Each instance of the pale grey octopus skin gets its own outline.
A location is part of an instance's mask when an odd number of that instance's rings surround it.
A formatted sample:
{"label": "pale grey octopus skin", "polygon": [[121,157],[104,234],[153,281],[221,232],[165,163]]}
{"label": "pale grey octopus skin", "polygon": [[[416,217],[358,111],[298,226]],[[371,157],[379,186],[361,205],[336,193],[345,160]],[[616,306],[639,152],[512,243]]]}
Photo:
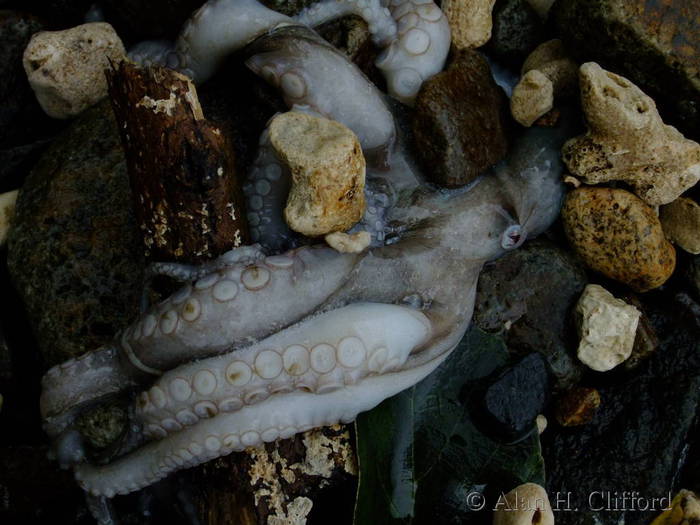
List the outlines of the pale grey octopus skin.
{"label": "pale grey octopus skin", "polygon": [[[304,247],[282,255],[266,257],[253,247],[236,250],[200,269],[165,264],[162,269],[173,275],[198,279],[149,311],[122,333],[116,345],[136,367],[169,370],[135,401],[135,415],[154,441],[106,465],[77,464],[75,477],[90,493],[109,497],[139,489],[177,470],[313,427],[345,421],[425,377],[448,356],[470,324],[478,275],[483,264],[544,230],[557,217],[563,194],[556,131],[535,129],[518,142],[509,159],[466,191],[436,192],[421,185],[390,209],[388,219],[394,226],[395,242],[357,254],[341,254],[324,247]],[[44,409],[52,403],[50,388],[44,392]],[[117,370],[125,362],[116,360],[110,366]],[[91,390],[83,380],[76,387]]]}
{"label": "pale grey octopus skin", "polygon": [[451,33],[448,21],[438,6],[431,0],[325,0],[303,11],[296,18],[290,18],[267,8],[255,0],[209,0],[188,20],[174,45],[162,40],[140,43],[130,51],[130,58],[144,64],[154,63],[177,69],[190,76],[198,84],[210,78],[228,56],[275,27],[303,24],[313,27],[330,20],[355,13],[365,19],[374,41],[384,49],[377,61],[377,66],[386,77],[389,94],[411,106],[423,82],[443,69],[451,44]]}

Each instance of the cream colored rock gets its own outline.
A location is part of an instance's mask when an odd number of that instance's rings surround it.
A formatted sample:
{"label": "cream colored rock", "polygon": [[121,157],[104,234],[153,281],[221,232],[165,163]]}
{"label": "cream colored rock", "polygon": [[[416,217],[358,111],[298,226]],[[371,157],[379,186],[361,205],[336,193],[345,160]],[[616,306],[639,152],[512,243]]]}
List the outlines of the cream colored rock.
{"label": "cream colored rock", "polygon": [[590,62],[580,66],[580,86],[582,103],[589,129],[588,133],[568,141],[562,150],[563,158],[571,173],[583,179],[588,185],[614,181],[624,181],[633,187],[636,194],[650,205],[662,205],[673,201],[700,179],[700,145],[686,138],[672,126],[665,125],[658,113],[654,101],[628,80],[620,76],[604,70],[598,64]]}
{"label": "cream colored rock", "polygon": [[442,9],[449,23],[452,34],[452,43],[458,49],[470,49],[482,46],[491,38],[492,26],[492,11],[496,0],[443,0]]}
{"label": "cream colored rock", "polygon": [[561,96],[571,92],[576,83],[578,67],[574,61],[567,57],[565,50],[561,41],[556,39],[544,43],[537,47],[528,57],[523,64],[521,81],[514,88],[510,103],[512,116],[522,125],[528,127],[553,108],[555,97]]}
{"label": "cream colored rock", "polygon": [[364,187],[366,166],[359,141],[351,130],[337,122],[297,112],[288,112],[277,116],[272,120],[269,127],[271,144],[279,157],[290,169],[293,181],[284,213],[287,224],[294,230],[308,236],[320,236],[334,232],[347,230],[361,218],[365,209]]}
{"label": "cream colored rock", "polygon": [[325,238],[326,243],[340,253],[360,253],[366,249],[371,243],[371,236],[369,232],[361,231],[354,234],[349,234],[341,232],[336,232],[326,235]]}
{"label": "cream colored rock", "polygon": [[629,358],[632,352],[637,328],[641,314],[637,308],[615,297],[601,286],[589,283],[584,290],[577,304],[576,308],[580,341],[577,353],[579,360],[593,370],[601,372],[611,370]]}
{"label": "cream colored rock", "polygon": [[107,95],[107,85],[104,69],[108,67],[110,60],[115,62],[124,59],[125,50],[122,42],[110,24],[98,22],[81,25],[64,31],[35,33],[24,52],[23,63],[30,84],[41,106],[48,115],[55,118],[69,118],[80,113]]}
{"label": "cream colored rock", "polygon": [[15,206],[19,191],[15,190],[10,192],[0,194],[0,246],[5,244],[10,227],[12,219],[14,215]]}
{"label": "cream colored rock", "polygon": [[680,197],[671,203],[660,208],[660,218],[662,226],[667,238],[684,250],[693,254],[700,254],[700,205],[688,198]]}
{"label": "cream colored rock", "polygon": [[554,517],[547,493],[544,488],[534,483],[525,483],[517,487],[506,494],[499,497],[494,507],[493,525],[554,525]]}

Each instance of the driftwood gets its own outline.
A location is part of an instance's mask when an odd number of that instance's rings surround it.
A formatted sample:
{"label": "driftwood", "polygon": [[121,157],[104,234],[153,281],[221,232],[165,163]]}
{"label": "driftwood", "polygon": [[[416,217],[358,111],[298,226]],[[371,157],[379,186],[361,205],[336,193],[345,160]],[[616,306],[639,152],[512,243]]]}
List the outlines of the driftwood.
{"label": "driftwood", "polygon": [[[126,61],[107,71],[110,95],[124,146],[137,219],[143,233],[148,260],[194,263],[213,258],[229,249],[249,243],[239,180],[236,176],[234,150],[226,134],[205,120],[193,85],[188,78],[165,68],[141,68]],[[357,471],[350,427],[334,426],[315,430],[219,459],[181,474],[190,480],[194,507],[201,523],[209,525],[303,524],[327,522],[324,515],[329,507],[337,523],[339,511],[350,519]],[[324,492],[335,488],[342,492],[340,510],[336,503],[323,505]]]}
{"label": "driftwood", "polygon": [[107,71],[109,92],[125,151],[136,216],[144,238],[147,259],[153,261],[174,261],[194,263],[209,259],[232,248],[249,243],[241,186],[236,174],[234,151],[229,140],[218,128],[204,119],[194,85],[186,76],[165,68],[141,68],[124,60]]}

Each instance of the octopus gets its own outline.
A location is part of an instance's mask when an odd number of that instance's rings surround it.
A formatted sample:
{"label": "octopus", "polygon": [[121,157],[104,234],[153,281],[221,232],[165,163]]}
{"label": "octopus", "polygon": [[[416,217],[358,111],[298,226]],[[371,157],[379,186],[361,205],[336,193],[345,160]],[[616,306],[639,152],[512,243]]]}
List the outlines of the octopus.
{"label": "octopus", "polygon": [[[139,490],[176,471],[317,427],[353,421],[358,414],[420,381],[449,357],[470,325],[479,273],[483,265],[546,230],[557,217],[563,197],[559,151],[568,131],[560,128],[532,128],[516,140],[507,158],[468,187],[447,191],[431,186],[417,171],[400,133],[402,113],[346,58],[315,34],[310,26],[346,13],[360,13],[368,20],[377,44],[386,46],[381,62],[393,94],[410,99],[422,81],[442,68],[450,35],[439,8],[427,0],[392,0],[388,7],[371,0],[322,2],[292,19],[265,8],[255,0],[211,0],[193,15],[175,44],[145,43],[131,53],[143,62],[162,62],[203,82],[231,52],[244,50],[248,66],[280,90],[291,111],[309,111],[343,123],[356,133],[368,158],[367,212],[356,228],[372,233],[371,246],[359,253],[341,253],[325,245],[300,245],[280,219],[281,205],[290,182],[263,132],[258,157],[248,177],[248,205],[256,244],[232,250],[201,266],[159,262],[152,270],[181,281],[183,287],[160,303],[152,306],[107,345],[50,369],[43,379],[41,407],[46,432],[54,439],[59,460],[74,470],[76,480],[89,494],[107,498]],[[80,414],[105,404],[117,395],[127,398],[131,437],[112,458],[88,462],[76,420]]]}

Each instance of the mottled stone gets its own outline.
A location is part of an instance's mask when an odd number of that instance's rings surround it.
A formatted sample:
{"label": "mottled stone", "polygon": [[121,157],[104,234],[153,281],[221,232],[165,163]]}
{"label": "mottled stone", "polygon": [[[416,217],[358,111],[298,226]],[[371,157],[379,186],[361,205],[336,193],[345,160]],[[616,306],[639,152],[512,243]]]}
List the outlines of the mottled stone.
{"label": "mottled stone", "polygon": [[337,122],[297,112],[289,112],[276,116],[269,125],[270,141],[277,154],[290,170],[293,181],[284,212],[285,219],[290,228],[307,236],[318,236],[348,229],[362,217],[365,207],[364,189],[366,165],[358,138],[351,130]]}
{"label": "mottled stone", "polygon": [[544,34],[542,22],[538,14],[526,0],[497,0],[493,12],[493,19],[492,36],[486,47],[495,58],[518,67],[526,57],[544,38]]}
{"label": "mottled stone", "polygon": [[566,427],[584,425],[591,421],[601,402],[601,398],[599,393],[596,389],[587,387],[575,387],[568,391],[557,400],[555,408],[555,416],[559,424]]}
{"label": "mottled stone", "polygon": [[416,100],[413,128],[415,140],[415,151],[426,172],[433,182],[448,187],[458,187],[468,183],[504,157],[507,149],[507,99],[501,88],[494,82],[488,64],[482,55],[474,51],[462,51],[455,58],[447,70],[433,77],[424,84]]}
{"label": "mottled stone", "polygon": [[635,337],[639,320],[641,314],[637,308],[615,297],[600,285],[589,284],[584,291],[576,307],[580,340],[577,353],[579,360],[595,371],[604,372],[610,370],[628,359],[631,355],[634,345]]}
{"label": "mottled stone", "polygon": [[537,239],[485,266],[479,279],[474,317],[474,323],[484,330],[491,332],[504,332],[509,350],[522,356],[537,351],[546,357],[553,378],[558,388],[567,388],[577,382],[583,370],[582,365],[576,360],[575,351],[577,341],[575,327],[570,320],[572,311],[587,282],[586,273],[581,263],[570,253],[547,241]]}
{"label": "mottled stone", "polygon": [[97,22],[81,25],[64,31],[44,32],[34,34],[24,53],[23,65],[31,86],[40,104],[46,113],[55,118],[68,118],[78,114],[107,95],[107,84],[104,71],[109,65],[110,61],[117,62],[125,57],[124,45],[110,24]]}
{"label": "mottled stone", "polygon": [[667,237],[682,249],[693,254],[700,254],[700,206],[694,201],[688,198],[680,197],[671,203],[660,208],[660,218],[663,229]]}
{"label": "mottled stone", "polygon": [[569,50],[579,62],[596,61],[605,68],[626,76],[659,103],[663,117],[696,140],[700,137],[700,13],[696,0],[558,0],[549,15],[555,22],[559,36],[564,40]]}
{"label": "mottled stone", "polygon": [[687,139],[673,127],[664,124],[656,109],[654,101],[625,78],[605,70],[595,63],[585,63],[580,68],[581,101],[588,127],[586,134],[567,141],[562,150],[562,157],[572,174],[582,178],[585,183],[594,184],[611,181],[623,181],[631,185],[637,195],[651,205],[668,204],[700,180],[700,144]]}
{"label": "mottled stone", "polygon": [[492,10],[496,0],[443,0],[441,7],[449,23],[452,35],[452,44],[458,49],[470,49],[482,46],[491,38],[492,24]]}
{"label": "mottled stone", "polygon": [[484,406],[499,436],[509,439],[515,440],[532,430],[536,418],[543,410],[546,402],[549,389],[549,384],[545,361],[540,354],[534,353],[526,357],[502,374],[487,388],[484,398]]}
{"label": "mottled stone", "polygon": [[506,494],[499,497],[494,507],[493,525],[555,525],[554,516],[547,492],[543,487],[534,483],[526,483],[516,487]]}
{"label": "mottled stone", "polygon": [[674,271],[676,258],[674,248],[666,239],[655,211],[632,193],[619,189],[592,187],[581,187],[569,193],[562,208],[562,217],[567,237],[575,250],[589,267],[613,279],[623,282],[640,293],[661,286]]}
{"label": "mottled stone", "polygon": [[95,348],[111,340],[116,331],[137,315],[143,276],[142,250],[139,233],[132,215],[131,198],[121,144],[109,104],[104,102],[86,113],[52,144],[28,178],[17,201],[16,218],[8,240],[8,266],[15,285],[24,302],[47,367]]}

